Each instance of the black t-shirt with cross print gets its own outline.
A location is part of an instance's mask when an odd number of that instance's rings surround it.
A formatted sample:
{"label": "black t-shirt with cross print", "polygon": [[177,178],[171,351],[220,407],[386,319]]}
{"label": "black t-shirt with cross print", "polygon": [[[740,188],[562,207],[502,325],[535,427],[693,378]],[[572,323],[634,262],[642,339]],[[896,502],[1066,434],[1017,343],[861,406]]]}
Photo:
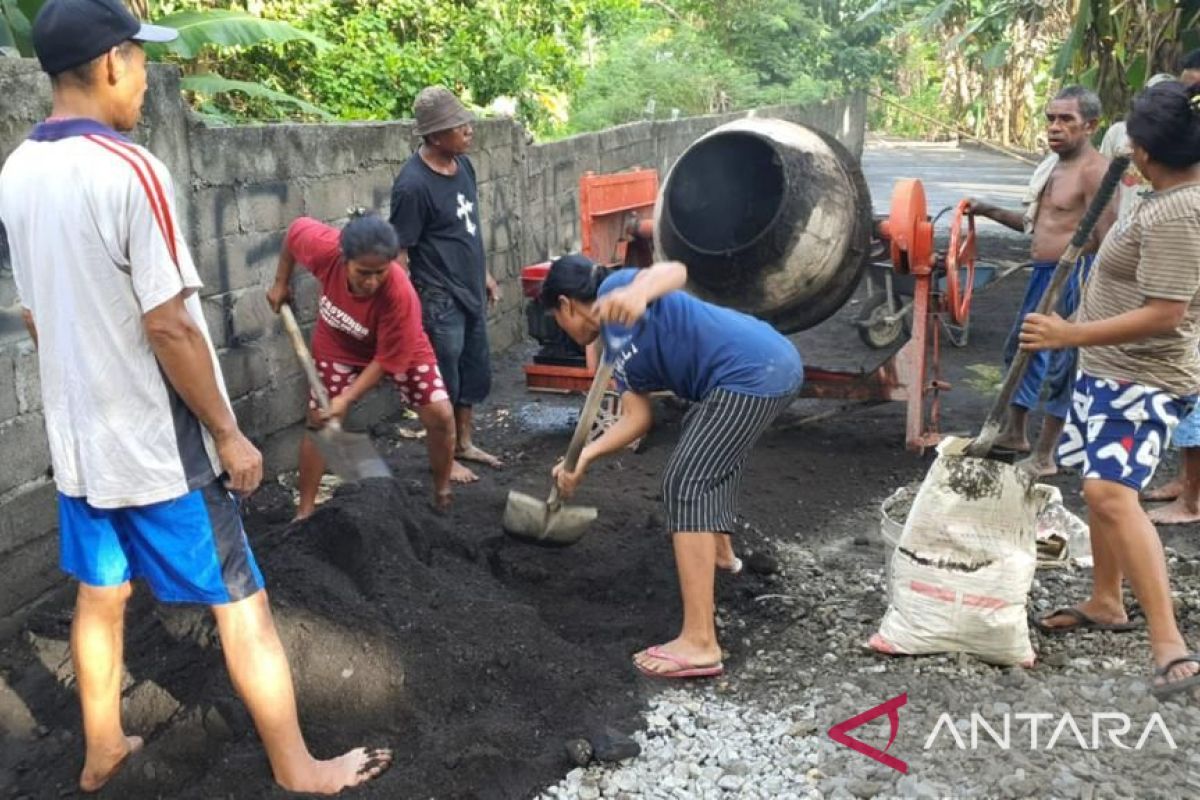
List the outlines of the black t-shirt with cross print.
{"label": "black t-shirt with cross print", "polygon": [[407,248],[412,282],[423,296],[430,291],[448,293],[469,315],[482,316],[486,309],[486,276],[475,172],[471,162],[464,156],[456,157],[458,168],[452,177],[437,173],[424,162],[418,153],[414,153],[397,176],[392,189],[390,222],[398,234],[400,247]]}

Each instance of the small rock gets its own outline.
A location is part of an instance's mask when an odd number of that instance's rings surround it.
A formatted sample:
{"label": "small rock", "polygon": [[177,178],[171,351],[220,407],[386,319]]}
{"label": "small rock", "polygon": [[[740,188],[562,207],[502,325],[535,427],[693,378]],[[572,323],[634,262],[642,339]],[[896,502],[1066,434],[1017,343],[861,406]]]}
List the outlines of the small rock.
{"label": "small rock", "polygon": [[586,739],[581,738],[569,740],[565,743],[565,748],[570,761],[580,767],[585,767],[591,762],[594,752],[592,744]]}
{"label": "small rock", "polygon": [[730,774],[726,774],[720,778],[717,782],[718,787],[725,790],[735,792],[739,790],[744,782],[744,778]]}
{"label": "small rock", "polygon": [[872,798],[882,793],[883,789],[883,785],[872,781],[857,779],[846,784],[846,789],[857,798]]}
{"label": "small rock", "polygon": [[601,793],[598,787],[592,784],[583,784],[579,786],[577,797],[581,800],[599,800]]}
{"label": "small rock", "polygon": [[592,737],[591,743],[595,758],[600,761],[615,762],[637,757],[641,752],[641,747],[634,739],[614,730],[610,729],[597,736]]}

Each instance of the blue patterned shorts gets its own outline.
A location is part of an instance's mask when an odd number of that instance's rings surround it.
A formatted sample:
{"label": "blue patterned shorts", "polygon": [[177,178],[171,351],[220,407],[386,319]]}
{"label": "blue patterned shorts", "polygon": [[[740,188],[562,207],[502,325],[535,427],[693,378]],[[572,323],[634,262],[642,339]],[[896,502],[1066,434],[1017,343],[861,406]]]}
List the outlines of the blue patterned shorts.
{"label": "blue patterned shorts", "polygon": [[1071,408],[1057,452],[1059,465],[1081,469],[1083,479],[1098,479],[1121,483],[1139,492],[1150,482],[1164,452],[1169,445],[1172,432],[1188,409],[1191,401],[1157,388],[1135,383],[1096,378],[1080,372],[1074,386]]}

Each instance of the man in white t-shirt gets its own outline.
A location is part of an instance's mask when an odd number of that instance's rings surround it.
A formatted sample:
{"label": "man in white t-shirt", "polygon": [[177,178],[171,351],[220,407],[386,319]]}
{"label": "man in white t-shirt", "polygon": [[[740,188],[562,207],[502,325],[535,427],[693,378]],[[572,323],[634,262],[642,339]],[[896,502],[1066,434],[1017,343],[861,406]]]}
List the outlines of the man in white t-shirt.
{"label": "man in white t-shirt", "polygon": [[174,30],[141,25],[118,0],[49,0],[38,14],[31,31],[36,53],[53,86],[53,112],[6,161],[0,174],[0,217],[7,231],[17,288],[29,332],[37,345],[45,419],[59,501],[60,564],[80,582],[71,639],[87,749],[79,787],[97,791],[143,743],[123,730],[120,713],[124,613],[133,578],[143,579],[161,602],[201,603],[213,607],[231,679],[251,711],[277,781],[289,790],[330,794],[372,778],[390,763],[391,752],[356,750],[326,762],[312,758],[300,733],[289,666],[274,627],[258,567],[245,537],[234,495],[252,492],[262,479],[262,456],[237,428],[196,292],[201,284],[176,218],[172,179],[158,159],[120,134],[137,126],[147,84],[143,43],[175,39]]}
{"label": "man in white t-shirt", "polygon": [[[1149,184],[1145,182],[1135,166],[1131,163],[1119,187],[1118,204],[1118,217],[1123,220],[1127,218],[1140,193],[1149,189]],[[1110,159],[1120,155],[1128,155],[1130,149],[1125,122],[1121,120],[1114,123],[1108,128],[1098,148],[1099,152]],[[1149,88],[1161,82],[1175,80],[1174,76],[1168,73],[1157,73],[1146,81],[1145,88]]]}

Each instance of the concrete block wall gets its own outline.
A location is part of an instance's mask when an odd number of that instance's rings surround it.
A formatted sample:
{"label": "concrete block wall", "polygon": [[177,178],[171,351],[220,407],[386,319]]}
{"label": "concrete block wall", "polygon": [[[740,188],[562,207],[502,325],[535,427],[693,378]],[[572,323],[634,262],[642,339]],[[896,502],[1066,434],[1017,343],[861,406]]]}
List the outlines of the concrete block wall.
{"label": "concrete block wall", "polygon": [[[287,124],[210,128],[192,118],[180,96],[177,70],[154,65],[142,123],[134,136],[166,163],[174,178],[179,215],[202,280],[204,309],[240,424],[263,450],[271,474],[294,467],[307,390],[299,365],[265,300],[283,235],[292,219],[303,214],[339,224],[351,206],[366,206],[388,214],[392,179],[416,147],[410,121],[324,125]],[[652,166],[664,172],[696,137],[741,113],[634,124],[554,142],[532,145],[523,127],[507,119],[483,121],[477,125],[472,156],[479,182],[481,223],[490,269],[503,288],[504,299],[489,317],[493,349],[504,350],[525,337],[519,279],[520,267],[579,247],[578,182],[582,174]],[[36,354],[20,323],[3,234],[0,230],[0,616],[10,612],[60,580],[55,567],[54,500],[38,383]],[[0,58],[0,163],[50,110],[49,83],[32,60]],[[862,149],[866,101],[860,96],[809,108],[779,107],[756,112],[812,124],[837,136],[857,155]],[[315,281],[303,273],[295,284],[297,313],[303,325],[312,325],[318,296]],[[355,413],[358,423],[369,423],[397,409],[394,393],[380,390]]]}

